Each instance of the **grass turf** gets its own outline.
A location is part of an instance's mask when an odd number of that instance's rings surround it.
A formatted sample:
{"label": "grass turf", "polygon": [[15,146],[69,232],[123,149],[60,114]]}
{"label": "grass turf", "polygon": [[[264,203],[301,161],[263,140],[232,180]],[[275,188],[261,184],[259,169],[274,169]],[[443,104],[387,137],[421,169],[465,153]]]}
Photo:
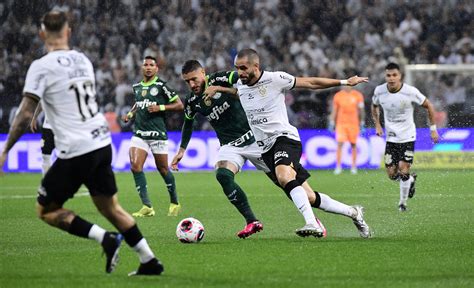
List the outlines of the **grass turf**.
{"label": "grass turf", "polygon": [[[35,215],[35,191],[41,176],[37,174],[11,174],[0,178],[0,287],[334,287],[474,287],[474,228],[471,220],[474,215],[474,171],[431,171],[418,171],[417,194],[408,203],[409,212],[401,213],[397,210],[399,185],[388,180],[383,171],[360,171],[357,177],[346,172],[339,176],[332,175],[331,171],[313,171],[309,182],[314,188],[348,204],[362,204],[366,209],[366,220],[376,233],[372,239],[361,239],[350,219],[317,210],[318,215],[328,230],[328,238],[322,239],[297,237],[293,230],[304,225],[303,220],[293,203],[262,174],[257,172],[244,172],[235,177],[247,194],[254,211],[265,225],[263,231],[245,240],[238,239],[235,235],[245,224],[238,212],[226,199],[212,173],[175,173],[180,200],[184,209],[179,217],[167,217],[168,199],[165,187],[158,173],[147,173],[151,199],[157,212],[155,217],[138,220],[139,226],[152,248],[165,265],[164,275],[157,277],[126,277],[127,273],[138,268],[138,257],[124,244],[120,253],[121,259],[116,271],[106,276],[100,246],[92,241],[71,236],[38,220]],[[205,225],[206,233],[203,243],[195,244],[182,244],[174,237],[178,220],[189,216],[197,218]],[[130,213],[141,207],[131,173],[117,174],[120,202]],[[66,207],[74,210],[83,217],[108,229],[113,227],[97,213],[89,197],[81,196],[67,202]]]}

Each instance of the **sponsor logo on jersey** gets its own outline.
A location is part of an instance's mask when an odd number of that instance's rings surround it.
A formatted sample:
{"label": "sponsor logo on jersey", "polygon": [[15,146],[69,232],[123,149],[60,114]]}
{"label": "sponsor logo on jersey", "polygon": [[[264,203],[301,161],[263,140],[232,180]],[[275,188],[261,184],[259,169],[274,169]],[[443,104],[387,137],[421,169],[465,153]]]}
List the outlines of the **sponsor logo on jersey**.
{"label": "sponsor logo on jersey", "polygon": [[172,92],[168,90],[166,86],[163,86],[163,89],[165,93],[168,97],[169,98],[171,99],[173,95],[173,94]]}
{"label": "sponsor logo on jersey", "polygon": [[279,151],[274,154],[274,159],[278,161],[278,158],[289,158],[289,156],[287,152],[285,151]]}
{"label": "sponsor logo on jersey", "polygon": [[226,82],[230,81],[228,80],[230,79],[226,76],[222,76],[218,77],[214,78],[216,79],[211,80],[211,83],[213,83],[217,81]]}
{"label": "sponsor logo on jersey", "polygon": [[205,117],[209,120],[208,121],[214,120],[218,120],[223,113],[229,108],[230,108],[230,105],[229,105],[226,100],[222,105],[218,106],[214,106],[212,109],[212,112],[207,116]]}
{"label": "sponsor logo on jersey", "polygon": [[57,59],[58,64],[65,67],[69,67],[71,64],[71,60],[67,57],[63,56],[59,56]]}
{"label": "sponsor logo on jersey", "polygon": [[69,79],[77,78],[82,77],[89,77],[89,74],[87,70],[85,69],[77,69],[71,72],[68,72],[68,75]]}
{"label": "sponsor logo on jersey", "polygon": [[263,85],[262,85],[258,87],[259,93],[262,97],[265,97],[267,94],[267,87]]}
{"label": "sponsor logo on jersey", "polygon": [[153,96],[156,96],[158,93],[158,88],[154,87],[153,86],[150,90],[150,94]]}
{"label": "sponsor logo on jersey", "polygon": [[136,104],[138,108],[144,109],[152,105],[157,105],[157,102],[155,101],[150,101],[149,99],[145,99],[142,101],[137,101]]}
{"label": "sponsor logo on jersey", "polygon": [[265,116],[264,118],[259,118],[250,120],[250,124],[252,125],[256,125],[263,124],[268,122],[268,120]]}
{"label": "sponsor logo on jersey", "polygon": [[290,83],[292,82],[292,79],[289,77],[285,75],[279,75],[279,76],[281,79],[286,80]]}

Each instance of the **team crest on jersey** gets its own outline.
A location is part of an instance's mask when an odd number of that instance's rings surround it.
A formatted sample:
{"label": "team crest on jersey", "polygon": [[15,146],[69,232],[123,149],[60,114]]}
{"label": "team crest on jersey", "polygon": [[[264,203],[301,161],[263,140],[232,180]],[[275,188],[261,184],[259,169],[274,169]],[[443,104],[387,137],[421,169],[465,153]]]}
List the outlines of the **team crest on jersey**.
{"label": "team crest on jersey", "polygon": [[147,90],[142,90],[141,95],[143,97],[145,97],[147,94]]}
{"label": "team crest on jersey", "polygon": [[264,85],[258,87],[259,92],[262,97],[265,97],[267,93],[267,89],[266,86],[262,86]]}
{"label": "team crest on jersey", "polygon": [[207,106],[211,106],[212,102],[210,98],[208,98],[204,100],[204,104]]}
{"label": "team crest on jersey", "polygon": [[158,93],[158,89],[156,87],[152,87],[150,90],[150,94],[153,96],[156,96]]}

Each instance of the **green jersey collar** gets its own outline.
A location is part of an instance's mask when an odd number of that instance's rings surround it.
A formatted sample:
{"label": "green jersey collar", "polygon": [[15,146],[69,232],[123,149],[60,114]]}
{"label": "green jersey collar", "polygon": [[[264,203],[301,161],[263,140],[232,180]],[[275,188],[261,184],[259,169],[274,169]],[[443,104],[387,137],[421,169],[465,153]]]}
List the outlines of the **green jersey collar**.
{"label": "green jersey collar", "polygon": [[143,79],[140,83],[141,85],[146,87],[149,86],[153,85],[154,84],[158,81],[158,76],[155,76],[152,80],[148,82],[144,82]]}

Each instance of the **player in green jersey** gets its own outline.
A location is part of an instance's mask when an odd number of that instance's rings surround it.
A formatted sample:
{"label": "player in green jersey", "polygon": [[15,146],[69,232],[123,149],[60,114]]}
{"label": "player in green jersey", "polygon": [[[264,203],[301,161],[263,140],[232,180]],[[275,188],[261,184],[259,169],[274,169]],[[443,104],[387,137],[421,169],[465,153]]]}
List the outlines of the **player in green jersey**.
{"label": "player in green jersey", "polygon": [[[221,146],[219,150],[218,159],[216,165],[216,177],[228,199],[238,210],[247,222],[245,228],[237,233],[237,237],[246,238],[263,229],[263,225],[255,216],[251,208],[245,193],[234,180],[234,176],[240,171],[246,160],[250,161],[260,170],[269,173],[270,171],[261,158],[261,150],[256,144],[252,133],[239,100],[231,95],[237,93],[232,86],[239,79],[236,72],[220,72],[208,75],[197,60],[189,60],[182,66],[182,78],[187,84],[191,91],[185,102],[185,120],[183,126],[180,147],[171,164],[172,170],[178,170],[178,163],[183,157],[192,134],[194,118],[197,113],[205,116],[215,130]],[[204,93],[213,93],[214,97],[204,101]]]}
{"label": "player in green jersey", "polygon": [[126,122],[135,118],[134,129],[134,134],[132,138],[129,153],[131,165],[131,170],[133,174],[137,190],[144,206],[137,212],[131,215],[138,217],[154,216],[155,212],[148,196],[147,185],[143,167],[150,149],[155,160],[156,166],[166,185],[170,196],[170,204],[168,216],[177,216],[181,208],[181,206],[178,201],[174,176],[168,168],[168,139],[165,121],[165,111],[182,111],[184,106],[176,92],[169,88],[157,75],[159,69],[155,57],[147,56],[143,59],[142,72],[144,77],[142,81],[133,85],[133,91],[135,99],[135,103],[131,111],[122,118]]}

